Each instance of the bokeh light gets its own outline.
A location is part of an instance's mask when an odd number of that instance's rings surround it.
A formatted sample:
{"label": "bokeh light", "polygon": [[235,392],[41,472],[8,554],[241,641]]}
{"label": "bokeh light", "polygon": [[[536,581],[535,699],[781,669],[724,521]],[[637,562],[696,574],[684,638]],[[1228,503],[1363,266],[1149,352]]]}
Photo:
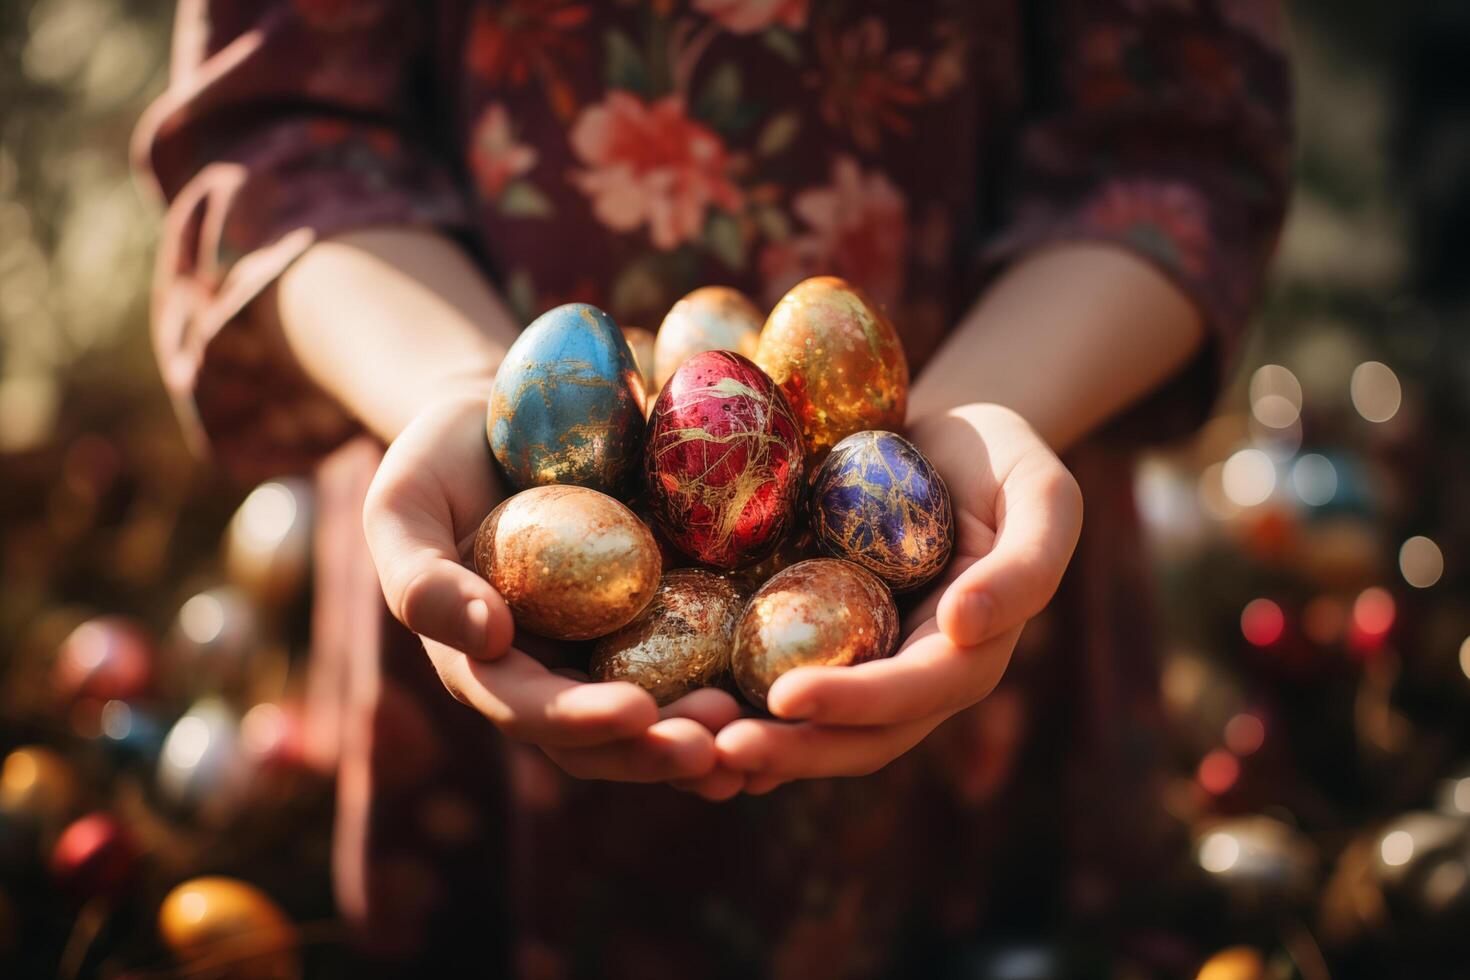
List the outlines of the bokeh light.
{"label": "bokeh light", "polygon": [[1405,541],[1399,552],[1399,565],[1402,576],[1408,584],[1416,588],[1429,588],[1436,584],[1441,578],[1444,568],[1444,560],[1441,550],[1433,540],[1424,536],[1414,536]]}
{"label": "bokeh light", "polygon": [[1396,617],[1396,605],[1391,595],[1384,589],[1377,587],[1370,587],[1359,594],[1354,603],[1352,614],[1352,624],[1355,632],[1362,638],[1374,640],[1381,639],[1391,630]]}
{"label": "bokeh light", "polygon": [[1275,465],[1265,451],[1255,448],[1246,448],[1238,451],[1225,461],[1221,475],[1223,489],[1227,498],[1239,507],[1249,507],[1259,505],[1269,499],[1275,487],[1276,479]]}
{"label": "bokeh light", "polygon": [[1345,602],[1333,596],[1318,596],[1310,601],[1303,610],[1302,625],[1303,631],[1310,640],[1319,645],[1326,646],[1336,642],[1341,638],[1348,617],[1348,613]]}
{"label": "bokeh light", "polygon": [[1415,848],[1415,843],[1411,834],[1403,830],[1395,830],[1384,836],[1380,844],[1380,853],[1384,863],[1392,867],[1398,867],[1408,863],[1412,859]]}
{"label": "bokeh light", "polygon": [[1377,361],[1368,361],[1358,365],[1354,370],[1350,382],[1350,395],[1355,409],[1367,421],[1381,423],[1391,420],[1398,413],[1402,399],[1402,389],[1396,374],[1386,365]]}
{"label": "bokeh light", "polygon": [[1242,612],[1240,621],[1242,634],[1247,641],[1254,646],[1263,647],[1276,643],[1283,635],[1285,624],[1284,612],[1277,603],[1267,598],[1258,598],[1247,604]]}
{"label": "bokeh light", "polygon": [[1273,429],[1285,429],[1298,421],[1303,403],[1302,388],[1296,376],[1285,367],[1275,364],[1266,364],[1257,369],[1252,376],[1249,386],[1249,395],[1252,415],[1261,424]]}
{"label": "bokeh light", "polygon": [[1320,454],[1311,453],[1302,455],[1293,465],[1291,471],[1291,482],[1294,490],[1303,503],[1316,507],[1326,505],[1334,499],[1338,488],[1338,477],[1336,469],[1330,460]]}
{"label": "bokeh light", "polygon": [[1239,761],[1230,751],[1217,750],[1209,753],[1201,760],[1197,772],[1197,779],[1203,789],[1210,794],[1217,796],[1227,793],[1237,782],[1240,774]]}
{"label": "bokeh light", "polygon": [[1205,468],[1199,479],[1198,494],[1201,509],[1216,520],[1225,521],[1232,519],[1240,513],[1241,507],[1225,494],[1223,479],[1224,463],[1216,462]]}
{"label": "bokeh light", "polygon": [[1241,852],[1240,842],[1232,835],[1222,831],[1217,831],[1206,836],[1199,845],[1198,860],[1200,865],[1204,870],[1214,873],[1224,873],[1233,868],[1239,859]]}
{"label": "bokeh light", "polygon": [[1264,723],[1260,717],[1251,713],[1241,713],[1232,717],[1225,727],[1224,736],[1227,747],[1238,756],[1244,757],[1252,755],[1260,749],[1265,741],[1266,731]]}
{"label": "bokeh light", "polygon": [[191,598],[181,607],[178,618],[180,628],[186,637],[194,643],[202,645],[211,643],[222,634],[225,624],[225,609],[218,597],[209,593],[201,593]]}
{"label": "bokeh light", "polygon": [[1459,660],[1461,671],[1470,680],[1470,637],[1466,637],[1462,642],[1459,649]]}

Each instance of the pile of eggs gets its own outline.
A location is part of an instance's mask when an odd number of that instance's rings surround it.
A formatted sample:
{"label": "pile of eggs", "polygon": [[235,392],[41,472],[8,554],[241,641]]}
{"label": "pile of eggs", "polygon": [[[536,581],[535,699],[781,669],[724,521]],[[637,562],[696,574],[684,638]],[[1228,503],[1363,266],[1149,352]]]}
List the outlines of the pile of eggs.
{"label": "pile of eggs", "polygon": [[486,517],[474,541],[474,567],[503,595],[520,629],[561,641],[596,640],[588,669],[596,680],[631,680],[664,705],[697,688],[733,681],[752,704],[763,708],[768,687],[786,670],[806,664],[847,665],[890,656],[898,643],[898,617],[893,594],[914,591],[939,576],[950,556],[955,528],[947,486],[923,454],[895,431],[905,420],[908,366],[892,323],[859,289],[835,277],[818,277],[796,285],[766,318],[737,290],[715,286],[698,289],[673,306],[655,336],[635,327],[624,332],[606,313],[586,304],[567,304],[541,315],[514,342],[499,369],[489,401],[487,436],[501,474],[515,492]]}

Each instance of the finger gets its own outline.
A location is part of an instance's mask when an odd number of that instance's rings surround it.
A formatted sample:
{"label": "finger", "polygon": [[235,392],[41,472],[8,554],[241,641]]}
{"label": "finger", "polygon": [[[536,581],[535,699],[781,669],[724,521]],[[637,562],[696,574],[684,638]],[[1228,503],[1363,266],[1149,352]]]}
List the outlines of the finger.
{"label": "finger", "polygon": [[698,795],[709,802],[722,802],[739,794],[746,784],[745,774],[718,767],[710,773],[698,779],[677,781],[672,784],[675,788]]}
{"label": "finger", "polygon": [[460,563],[450,503],[432,481],[424,483],[410,442],[396,442],[389,449],[369,491],[364,507],[364,532],[388,607],[399,621],[418,634],[447,645],[481,660],[502,656],[511,643],[513,628],[511,613],[501,597],[485,580]]}
{"label": "finger", "polygon": [[709,731],[697,722],[686,718],[671,718],[657,722],[639,737],[586,748],[543,747],[549,757],[575,778],[631,782],[656,782],[696,779],[710,772],[715,764],[714,741]]}
{"label": "finger", "polygon": [[866,775],[876,771],[918,743],[942,718],[935,717],[906,725],[861,728],[824,726],[808,723],[787,723],[743,718],[725,727],[715,737],[719,765],[751,774],[787,779]]}
{"label": "finger", "polygon": [[790,781],[784,777],[765,775],[748,777],[745,789],[746,793],[753,796],[761,796],[766,795]]}
{"label": "finger", "polygon": [[487,663],[474,661],[441,644],[426,642],[425,647],[441,679],[452,695],[484,715],[511,738],[544,746],[582,747],[640,736],[658,721],[658,709],[652,698],[640,688],[625,682],[586,684],[555,674],[534,659],[514,648],[499,660]]}
{"label": "finger", "polygon": [[727,724],[741,716],[742,710],[738,702],[727,692],[711,688],[703,688],[685,695],[659,710],[661,718],[684,717],[697,721],[712,733],[717,732]]}
{"label": "finger", "polygon": [[1020,630],[1020,626],[978,647],[958,648],[931,624],[894,657],[847,667],[799,667],[779,677],[768,694],[768,707],[778,718],[807,720],[826,725],[866,726],[899,724],[917,721],[936,714],[951,714],[988,696],[1004,673]]}
{"label": "finger", "polygon": [[998,525],[993,548],[964,571],[941,597],[935,617],[941,630],[958,647],[972,646],[1024,623],[1043,608],[1055,592],[1076,545],[1082,522],[1081,492],[1068,470],[1048,451],[1039,449],[1019,461],[1004,481],[997,504]]}

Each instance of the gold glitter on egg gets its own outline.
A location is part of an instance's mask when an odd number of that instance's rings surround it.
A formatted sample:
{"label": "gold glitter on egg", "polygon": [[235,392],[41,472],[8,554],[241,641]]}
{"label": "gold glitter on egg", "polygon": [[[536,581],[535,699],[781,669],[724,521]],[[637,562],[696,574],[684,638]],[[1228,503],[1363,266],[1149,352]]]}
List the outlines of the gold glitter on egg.
{"label": "gold glitter on egg", "polygon": [[909,377],[907,360],[894,327],[883,312],[860,289],[839,278],[826,276],[808,279],[794,286],[777,304],[764,325],[754,360],[780,387],[800,419],[809,458],[820,459],[841,439],[863,430],[902,430],[906,414]]}
{"label": "gold glitter on egg", "polygon": [[846,666],[886,657],[894,651],[898,638],[898,613],[888,589],[876,576],[861,567],[842,560],[822,558],[802,561],[776,574],[752,596],[737,626],[732,654],[732,671],[737,685],[750,703],[763,708],[768,690],[778,677],[795,667],[811,665]]}
{"label": "gold glitter on egg", "polygon": [[650,530],[622,503],[597,491],[571,485],[552,485],[528,489],[506,500],[488,515],[478,531],[474,547],[475,568],[505,598],[518,627],[552,639],[583,640],[603,636],[627,624],[648,604],[658,585],[662,567],[658,546]]}
{"label": "gold glitter on egg", "polygon": [[647,690],[661,707],[699,688],[715,685],[728,668],[735,624],[744,604],[744,595],[728,579],[703,569],[676,569],[665,574],[651,602],[632,622],[596,643],[589,672],[596,681],[629,681]]}

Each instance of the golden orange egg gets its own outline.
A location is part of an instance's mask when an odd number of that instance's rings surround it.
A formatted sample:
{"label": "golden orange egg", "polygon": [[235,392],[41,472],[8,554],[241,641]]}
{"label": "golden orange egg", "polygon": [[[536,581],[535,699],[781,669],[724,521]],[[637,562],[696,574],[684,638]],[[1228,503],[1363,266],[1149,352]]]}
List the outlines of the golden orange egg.
{"label": "golden orange egg", "polygon": [[504,501],[488,515],[478,531],[474,547],[475,569],[492,584],[509,605],[518,627],[551,639],[582,640],[603,636],[627,624],[648,604],[658,585],[662,569],[659,547],[648,527],[624,504],[599,492],[578,486],[551,485],[531,488]]}
{"label": "golden orange egg", "polygon": [[184,968],[192,974],[235,980],[296,980],[301,974],[298,950],[300,939],[295,927],[275,903],[256,887],[233,878],[217,876],[190,879],[169,892],[158,910],[158,929],[162,941]]}
{"label": "golden orange egg", "polygon": [[625,326],[621,330],[633,354],[635,363],[643,379],[648,401],[652,401],[656,388],[654,380],[654,357],[655,337],[654,332],[641,327]]}
{"label": "golden orange egg", "polygon": [[26,746],[14,750],[6,757],[0,773],[0,811],[37,820],[49,824],[60,824],[77,808],[80,797],[80,788],[75,771],[68,761],[53,750],[39,746]]}
{"label": "golden orange egg", "polygon": [[661,707],[698,688],[715,685],[728,668],[735,624],[745,601],[742,593],[730,580],[706,570],[690,568],[666,572],[651,602],[636,618],[619,630],[597,642],[588,671],[596,681],[629,681],[647,690]]}
{"label": "golden orange egg", "polygon": [[653,355],[655,387],[661,389],[684,361],[698,353],[713,350],[729,350],[753,359],[762,323],[760,310],[739,290],[723,286],[708,286],[694,290],[676,303],[665,317],[656,335]]}
{"label": "golden orange egg", "polygon": [[1253,948],[1241,946],[1228,948],[1219,952],[1206,961],[1199,971],[1196,980],[1263,980],[1267,977],[1266,964],[1260,952]]}
{"label": "golden orange egg", "polygon": [[845,666],[891,656],[897,643],[899,626],[896,606],[885,584],[866,569],[839,559],[819,558],[800,562],[774,575],[750,599],[738,623],[732,653],[732,671],[737,685],[751,703],[764,708],[767,691],[779,676],[796,667],[812,665]]}
{"label": "golden orange egg", "polygon": [[808,279],[794,286],[777,304],[764,324],[754,360],[780,387],[800,419],[809,456],[820,459],[840,440],[863,430],[902,430],[906,414],[909,377],[907,360],[894,327],[885,314],[858,288],[839,278],[826,276]]}

